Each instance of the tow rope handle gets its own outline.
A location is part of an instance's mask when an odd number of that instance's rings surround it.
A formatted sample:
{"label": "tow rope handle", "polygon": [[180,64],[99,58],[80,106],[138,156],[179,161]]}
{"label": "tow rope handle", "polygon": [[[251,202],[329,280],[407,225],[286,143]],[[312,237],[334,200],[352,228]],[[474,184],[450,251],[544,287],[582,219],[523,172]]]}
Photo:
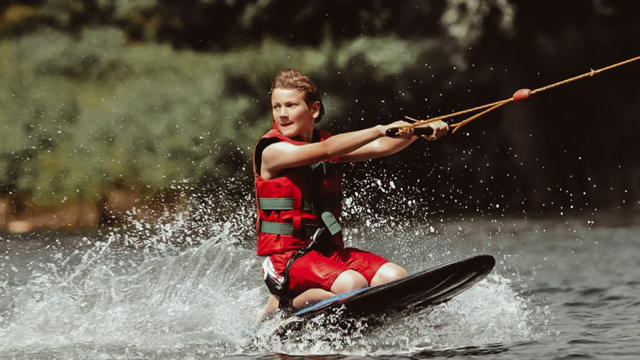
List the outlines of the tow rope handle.
{"label": "tow rope handle", "polygon": [[[419,128],[414,128],[414,135],[419,136],[428,136],[432,135],[434,131],[433,128],[429,127],[417,127]],[[397,137],[402,129],[403,128],[390,128],[386,130],[386,136],[389,137]]]}

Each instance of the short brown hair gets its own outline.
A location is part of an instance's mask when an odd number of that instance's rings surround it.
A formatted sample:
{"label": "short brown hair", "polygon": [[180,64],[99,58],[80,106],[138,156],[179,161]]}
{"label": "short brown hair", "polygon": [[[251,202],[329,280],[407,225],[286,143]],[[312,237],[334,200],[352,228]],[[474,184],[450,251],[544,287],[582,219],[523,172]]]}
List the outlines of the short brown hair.
{"label": "short brown hair", "polygon": [[304,93],[304,99],[308,106],[309,106],[315,102],[320,102],[320,109],[318,117],[315,120],[316,123],[320,121],[325,112],[319,89],[313,81],[307,76],[303,74],[297,69],[282,69],[275,77],[272,82],[271,91],[277,88],[286,89],[292,89],[300,91]]}

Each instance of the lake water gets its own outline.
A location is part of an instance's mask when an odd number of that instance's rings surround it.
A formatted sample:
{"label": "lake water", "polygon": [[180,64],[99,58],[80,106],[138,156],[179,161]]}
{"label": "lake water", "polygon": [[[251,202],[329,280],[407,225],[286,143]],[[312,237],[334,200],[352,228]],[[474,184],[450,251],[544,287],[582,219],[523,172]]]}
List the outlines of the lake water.
{"label": "lake water", "polygon": [[498,261],[495,270],[486,280],[447,303],[406,317],[387,319],[383,326],[371,328],[353,322],[348,330],[331,324],[331,319],[316,319],[306,324],[303,330],[284,337],[273,334],[274,323],[267,323],[255,336],[246,336],[268,294],[260,275],[260,260],[254,255],[252,203],[250,199],[236,207],[211,211],[193,210],[166,218],[156,225],[134,220],[129,227],[85,234],[52,232],[18,235],[0,234],[0,358],[84,359],[175,358],[202,359],[232,357],[242,359],[282,358],[284,354],[336,359],[379,358],[383,359],[468,358],[484,355],[498,359],[569,358],[637,358],[640,350],[640,215],[634,211],[598,212],[578,216],[560,215],[535,219],[505,215],[472,215],[456,219],[432,218],[420,221],[369,215],[351,219],[348,232],[349,244],[375,251],[407,267],[412,272],[479,253],[493,254]]}

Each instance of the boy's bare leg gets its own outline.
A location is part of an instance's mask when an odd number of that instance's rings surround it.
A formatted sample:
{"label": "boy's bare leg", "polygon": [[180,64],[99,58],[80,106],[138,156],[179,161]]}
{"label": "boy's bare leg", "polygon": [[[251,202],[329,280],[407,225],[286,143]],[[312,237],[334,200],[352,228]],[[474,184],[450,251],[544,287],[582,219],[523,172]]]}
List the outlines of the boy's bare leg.
{"label": "boy's bare leg", "polygon": [[293,299],[293,306],[295,309],[299,309],[307,307],[338,294],[366,287],[369,285],[363,275],[353,270],[346,270],[339,275],[331,286],[331,291],[328,291],[318,288],[309,289]]}
{"label": "boy's bare leg", "polygon": [[373,278],[371,282],[371,286],[380,285],[394,280],[402,278],[407,276],[407,271],[403,268],[393,263],[388,262],[381,266],[376,273]]}
{"label": "boy's bare leg", "polygon": [[[332,293],[318,288],[310,289],[297,296],[293,301],[293,308],[297,310],[310,306],[318,302],[336,295]],[[279,306],[279,297],[271,294],[264,309],[259,313],[257,322],[261,322],[265,320],[268,315],[278,310]]]}
{"label": "boy's bare leg", "polygon": [[[353,270],[347,270],[339,275],[334,282],[331,288],[332,291],[328,291],[318,288],[314,288],[307,290],[294,298],[292,302],[293,308],[298,310],[312,305],[316,303],[341,293],[369,286],[368,285],[365,278],[359,273]],[[376,285],[406,276],[406,272],[403,268],[391,263],[387,263],[380,268],[374,277],[371,285]],[[279,296],[271,295],[268,300],[266,305],[259,315],[258,322],[263,321],[267,315],[277,310],[279,305]]]}
{"label": "boy's bare leg", "polygon": [[293,300],[293,308],[297,310],[310,306],[325,299],[335,296],[335,294],[331,292],[318,288],[313,288],[306,291],[297,296]]}

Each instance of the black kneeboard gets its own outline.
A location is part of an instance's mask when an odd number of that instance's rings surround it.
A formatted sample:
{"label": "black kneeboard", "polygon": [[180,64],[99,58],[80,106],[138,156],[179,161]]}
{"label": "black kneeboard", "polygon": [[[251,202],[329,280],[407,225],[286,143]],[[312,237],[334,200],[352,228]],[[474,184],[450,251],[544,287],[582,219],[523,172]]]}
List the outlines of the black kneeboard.
{"label": "black kneeboard", "polygon": [[294,313],[293,317],[302,318],[317,315],[323,312],[342,307],[345,315],[355,317],[365,317],[371,315],[409,309],[420,309],[442,303],[465,291],[486,277],[492,270],[495,264],[495,258],[490,255],[478,255],[469,258],[436,267],[413,274],[401,279],[377,286],[360,289],[338,295],[301,310]]}

